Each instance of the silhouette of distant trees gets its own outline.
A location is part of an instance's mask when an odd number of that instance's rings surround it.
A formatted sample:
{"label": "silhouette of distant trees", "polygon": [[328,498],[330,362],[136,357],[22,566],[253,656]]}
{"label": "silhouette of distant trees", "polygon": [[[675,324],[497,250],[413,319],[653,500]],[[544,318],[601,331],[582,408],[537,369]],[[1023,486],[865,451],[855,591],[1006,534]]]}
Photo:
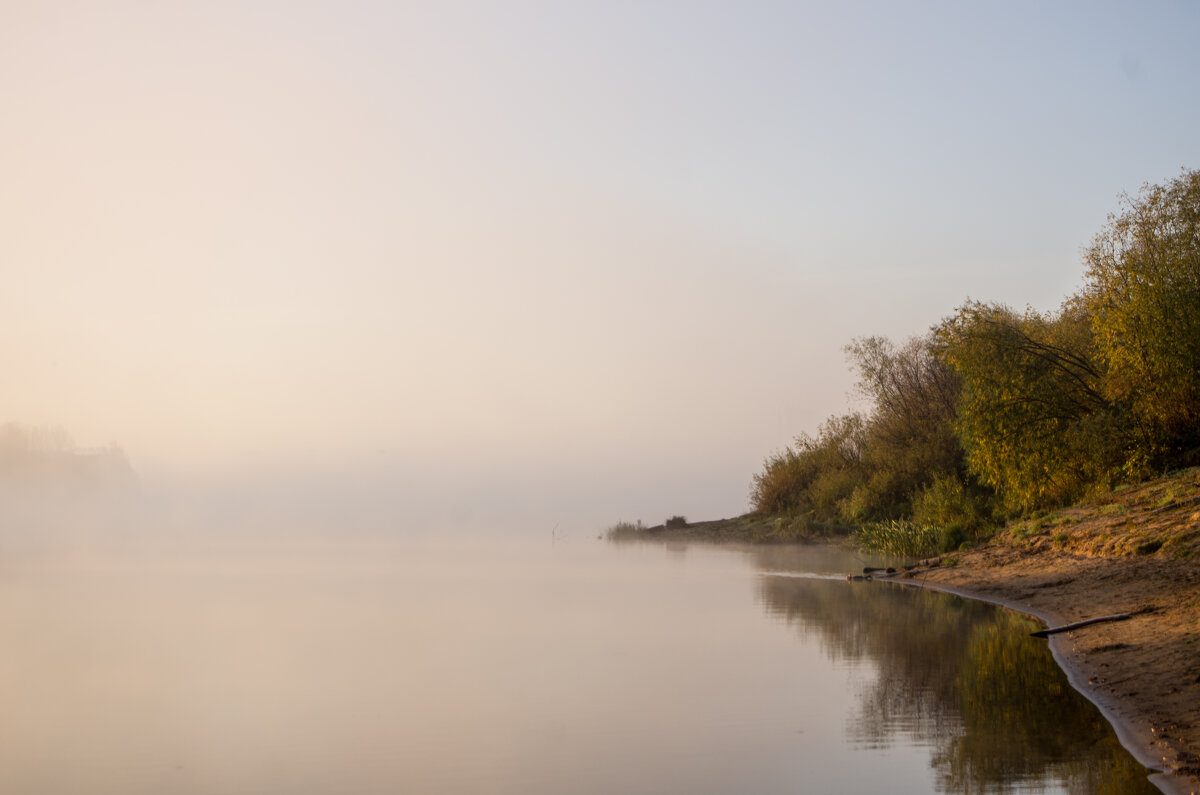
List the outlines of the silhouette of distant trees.
{"label": "silhouette of distant trees", "polygon": [[107,487],[130,484],[136,480],[136,476],[123,450],[114,443],[104,447],[92,449],[78,449],[65,429],[55,426],[31,426],[10,422],[0,426],[0,483],[19,489],[93,487]]}

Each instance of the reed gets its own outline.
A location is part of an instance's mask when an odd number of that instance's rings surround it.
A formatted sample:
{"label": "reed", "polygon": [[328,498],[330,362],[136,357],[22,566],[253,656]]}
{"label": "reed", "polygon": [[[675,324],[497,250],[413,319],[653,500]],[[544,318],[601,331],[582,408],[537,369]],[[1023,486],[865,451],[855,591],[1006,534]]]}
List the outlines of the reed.
{"label": "reed", "polygon": [[936,553],[941,551],[945,535],[940,527],[930,524],[921,524],[903,520],[892,520],[863,525],[851,535],[851,543],[859,549],[889,555],[905,557],[919,557]]}

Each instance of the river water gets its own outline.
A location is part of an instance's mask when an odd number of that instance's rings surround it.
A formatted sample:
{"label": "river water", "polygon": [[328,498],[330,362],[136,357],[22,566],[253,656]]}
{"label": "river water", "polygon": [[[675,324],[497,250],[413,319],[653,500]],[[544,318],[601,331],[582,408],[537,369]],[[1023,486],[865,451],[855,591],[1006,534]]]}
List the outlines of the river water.
{"label": "river water", "polygon": [[1156,792],[1094,707],[1071,689],[1027,619],[982,603],[889,584],[849,582],[838,576],[863,564],[845,553],[820,547],[736,550],[700,546],[614,545],[592,538],[526,540],[427,538],[207,544],[7,562],[0,570],[0,791],[18,793],[265,795],[401,793],[811,793]]}

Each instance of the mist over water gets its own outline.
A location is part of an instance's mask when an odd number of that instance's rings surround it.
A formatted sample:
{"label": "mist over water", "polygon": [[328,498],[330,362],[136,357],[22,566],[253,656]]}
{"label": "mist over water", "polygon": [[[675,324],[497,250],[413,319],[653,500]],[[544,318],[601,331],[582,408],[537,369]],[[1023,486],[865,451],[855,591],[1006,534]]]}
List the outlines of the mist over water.
{"label": "mist over water", "polygon": [[[904,686],[874,686],[889,654],[921,667],[896,634],[875,632],[868,614],[833,584],[758,581],[754,566],[839,571],[835,560],[765,561],[740,553],[604,547],[595,538],[616,521],[723,518],[744,512],[751,477],[768,455],[845,405],[852,383],[840,347],[857,336],[918,334],[967,296],[1053,307],[1078,279],[1078,253],[1121,191],[1174,172],[1194,151],[1194,102],[1196,13],[1176,7],[1097,10],[1083,31],[1071,7],[1054,8],[1031,25],[1028,9],[696,4],[113,2],[7,4],[0,32],[0,367],[0,443],[0,790],[31,793],[622,792],[839,791],[847,769],[881,792],[910,779],[929,791],[929,745],[971,774],[973,759],[924,725],[897,733],[882,706],[861,718],[872,730],[848,742],[843,724],[865,690],[887,705],[906,701]],[[919,702],[952,713],[963,705],[947,696]]]}
{"label": "mist over water", "polygon": [[[1006,791],[1073,792],[1114,779],[1138,787],[1145,774],[1122,758],[1103,721],[1067,686],[1042,645],[1010,660],[1045,712],[1016,711],[993,697],[1006,688],[963,681],[962,661],[1025,635],[982,605],[833,579],[862,562],[840,550],[615,546],[586,534],[448,532],[438,528],[315,514],[300,522],[288,515],[209,503],[206,512],[122,505],[102,533],[62,524],[39,545],[20,547],[6,534],[0,559],[0,633],[9,649],[0,660],[0,785],[21,792],[313,795],[326,792],[537,793],[796,791],[974,792],[982,781]],[[1020,719],[996,725],[991,709]],[[1084,705],[1063,707],[1064,694]]]}
{"label": "mist over water", "polygon": [[[521,495],[420,514],[437,502],[439,474],[295,469],[171,483],[138,477],[118,447],[89,451],[61,443],[5,447],[0,508],[0,634],[10,650],[1,659],[0,786],[22,792],[314,795],[324,792],[543,793],[793,791],[1004,792],[1154,791],[1097,711],[1073,690],[1023,620],[979,603],[842,578],[864,562],[844,549],[823,546],[740,549],[607,543],[597,526],[549,518],[571,500],[522,502]],[[497,478],[506,485],[521,481],[518,472]]]}

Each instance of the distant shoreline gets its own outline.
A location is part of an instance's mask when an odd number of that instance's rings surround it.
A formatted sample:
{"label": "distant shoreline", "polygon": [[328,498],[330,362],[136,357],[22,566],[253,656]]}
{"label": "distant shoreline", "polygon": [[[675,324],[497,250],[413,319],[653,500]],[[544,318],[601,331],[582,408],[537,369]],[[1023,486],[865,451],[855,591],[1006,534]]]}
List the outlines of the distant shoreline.
{"label": "distant shoreline", "polygon": [[675,542],[691,541],[715,543],[772,544],[837,543],[845,539],[841,536],[800,533],[795,532],[792,524],[773,517],[760,517],[752,513],[732,518],[691,522],[676,527],[663,524],[651,526],[618,525],[629,530],[614,535],[610,529],[610,539],[617,541],[636,540]]}

